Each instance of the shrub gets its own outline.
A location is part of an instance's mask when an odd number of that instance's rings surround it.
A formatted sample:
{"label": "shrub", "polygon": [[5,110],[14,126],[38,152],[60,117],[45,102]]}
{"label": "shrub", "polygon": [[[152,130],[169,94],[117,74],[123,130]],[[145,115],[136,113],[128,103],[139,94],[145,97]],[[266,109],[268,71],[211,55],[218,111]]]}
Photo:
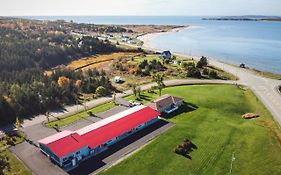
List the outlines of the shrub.
{"label": "shrub", "polygon": [[218,75],[216,71],[212,70],[209,74],[210,77],[213,78],[218,78]]}
{"label": "shrub", "polygon": [[209,70],[206,68],[204,68],[202,73],[204,74],[202,75],[209,75]]}
{"label": "shrub", "polygon": [[187,75],[188,77],[201,78],[201,73],[199,69],[194,67],[189,67],[187,73]]}
{"label": "shrub", "polygon": [[96,90],[96,94],[99,98],[100,97],[108,95],[108,90],[103,87],[104,86],[99,86]]}

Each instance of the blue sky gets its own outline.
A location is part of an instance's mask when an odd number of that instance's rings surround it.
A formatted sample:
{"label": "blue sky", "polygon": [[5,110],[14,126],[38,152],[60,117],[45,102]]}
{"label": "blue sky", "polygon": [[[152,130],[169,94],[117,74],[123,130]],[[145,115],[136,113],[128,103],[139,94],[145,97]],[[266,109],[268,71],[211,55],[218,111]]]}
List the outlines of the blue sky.
{"label": "blue sky", "polygon": [[205,16],[240,15],[276,15],[281,16],[281,0],[78,0],[6,0],[0,0],[0,16],[24,16],[35,15],[40,16],[47,15],[51,16],[66,15],[137,15],[141,16],[160,15],[165,15],[194,16],[194,15]]}

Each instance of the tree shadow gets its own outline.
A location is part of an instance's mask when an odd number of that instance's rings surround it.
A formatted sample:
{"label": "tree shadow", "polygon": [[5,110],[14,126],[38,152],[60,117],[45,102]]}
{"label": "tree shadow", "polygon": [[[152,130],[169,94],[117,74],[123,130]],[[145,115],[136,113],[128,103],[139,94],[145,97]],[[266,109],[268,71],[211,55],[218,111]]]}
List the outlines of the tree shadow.
{"label": "tree shadow", "polygon": [[161,114],[161,118],[162,117],[166,119],[170,119],[183,113],[186,113],[194,111],[198,109],[199,107],[197,105],[190,103],[184,102],[183,105],[180,106],[179,109],[169,114]]}
{"label": "tree shadow", "polygon": [[198,148],[194,143],[190,142],[190,144],[185,149],[182,153],[177,153],[176,151],[176,154],[180,155],[191,160],[192,160],[192,157],[190,155],[191,151],[192,153],[193,151],[198,149]]}
{"label": "tree shadow", "polygon": [[152,101],[152,97],[147,95],[141,94],[139,97],[138,101],[144,101],[142,100],[148,101]]}

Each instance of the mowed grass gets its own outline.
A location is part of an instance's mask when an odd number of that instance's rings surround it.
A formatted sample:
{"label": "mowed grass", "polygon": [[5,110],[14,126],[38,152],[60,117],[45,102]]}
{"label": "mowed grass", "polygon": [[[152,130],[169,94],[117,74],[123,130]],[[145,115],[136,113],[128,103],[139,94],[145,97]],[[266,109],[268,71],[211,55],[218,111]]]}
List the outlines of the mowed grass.
{"label": "mowed grass", "polygon": [[95,107],[88,110],[83,111],[67,117],[46,123],[46,126],[49,127],[56,127],[56,126],[60,127],[68,125],[76,122],[84,118],[87,118],[89,116],[88,113],[91,112],[94,114],[97,114],[105,111],[110,109],[114,107],[116,105],[112,102],[108,102],[108,103],[103,104]]}
{"label": "mowed grass", "polygon": [[[243,90],[237,87],[228,85],[215,85],[199,86],[196,85],[192,86],[183,86],[167,88],[162,92],[185,98],[185,102],[190,103],[198,107],[198,109],[182,113],[168,120],[175,123],[176,125],[144,147],[115,166],[101,173],[103,175],[133,175],[161,175],[165,174],[188,175],[211,174],[221,175],[230,174],[230,168],[233,153],[235,157],[233,164],[232,174],[247,175],[255,174],[264,175],[276,175],[281,174],[281,133],[277,126],[273,121],[271,115],[250,90]],[[189,159],[173,152],[174,148],[183,141],[184,137],[190,139],[198,148],[189,154],[192,159]],[[252,112],[260,114],[260,118],[252,120],[246,120],[241,118],[241,113]]]}

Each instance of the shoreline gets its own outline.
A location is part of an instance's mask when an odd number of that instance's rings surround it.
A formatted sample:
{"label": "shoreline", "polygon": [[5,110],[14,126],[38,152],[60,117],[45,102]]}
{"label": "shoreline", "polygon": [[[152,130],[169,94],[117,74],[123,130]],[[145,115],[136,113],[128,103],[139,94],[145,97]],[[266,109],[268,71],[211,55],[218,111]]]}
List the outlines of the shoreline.
{"label": "shoreline", "polygon": [[[190,27],[193,27],[189,25],[188,26],[180,27],[178,27],[166,32],[152,33],[143,34],[143,35],[137,37],[137,39],[141,40],[143,43],[142,49],[147,50],[155,52],[162,52],[162,50],[155,48],[153,48],[150,44],[151,40],[156,37],[167,33],[172,33],[179,32],[182,30],[190,28]],[[251,72],[256,75],[262,76],[262,77],[274,79],[279,80],[281,80],[281,74],[272,72],[259,70],[253,67],[248,67],[243,69]],[[227,64],[231,66],[239,67],[239,65],[234,63],[227,62],[214,57],[210,57],[206,55],[210,62],[216,62],[224,64]],[[200,55],[191,55],[183,53],[175,52],[173,54],[184,57],[189,57],[199,61],[201,57]]]}

